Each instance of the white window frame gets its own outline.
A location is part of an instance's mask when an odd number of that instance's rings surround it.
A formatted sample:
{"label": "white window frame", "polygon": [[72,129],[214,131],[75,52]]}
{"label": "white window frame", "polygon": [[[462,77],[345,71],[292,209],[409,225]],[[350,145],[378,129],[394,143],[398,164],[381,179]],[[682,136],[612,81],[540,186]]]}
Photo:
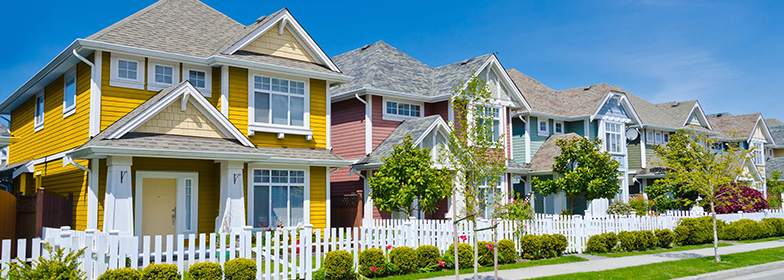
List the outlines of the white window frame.
{"label": "white window frame", "polygon": [[[147,74],[147,91],[159,91],[163,89],[168,88],[172,86],[180,83],[180,70],[179,63],[175,62],[160,60],[149,59],[147,67],[148,67]],[[172,84],[164,83],[159,83],[155,81],[156,71],[155,73],[156,66],[168,67],[172,68]]]}
{"label": "white window frame", "polygon": [[665,144],[669,143],[670,135],[668,132],[662,132],[662,138],[663,144]]}
{"label": "white window frame", "polygon": [[753,152],[754,154],[753,161],[755,165],[760,166],[764,166],[766,165],[765,158],[765,147],[764,149],[765,140],[755,138],[750,141],[750,147],[754,147],[755,148]]}
{"label": "white window frame", "polygon": [[[620,122],[603,121],[602,124],[604,128],[602,132],[603,132],[604,143],[605,150],[609,153],[615,155],[626,155],[625,146],[626,146],[624,133],[625,131],[625,124]],[[611,143],[610,139],[607,139],[607,133],[619,136],[617,145],[620,147],[620,151],[612,151],[608,148]],[[607,125],[613,126],[618,125],[620,128],[618,132],[611,132],[606,129]]]}
{"label": "white window frame", "polygon": [[[145,59],[141,57],[130,56],[112,53],[111,55],[110,70],[110,86],[115,87],[120,87],[136,89],[144,89],[144,79]],[[133,79],[120,78],[118,75],[119,65],[119,60],[122,60],[137,63],[137,76],[135,80]]]}
{"label": "white window frame", "polygon": [[[76,66],[75,66],[64,73],[63,77],[63,119],[75,113],[76,111],[76,99],[78,92],[77,88],[78,80],[78,76],[76,70]],[[66,102],[67,100],[67,80],[70,75],[73,75],[74,83],[74,88],[73,97],[74,103],[68,107]]]}
{"label": "white window frame", "polygon": [[[198,217],[199,176],[199,172],[182,172],[160,171],[141,171],[136,171],[135,178],[136,182],[135,191],[135,221],[135,235],[140,236],[142,232],[143,214],[141,210],[144,206],[143,201],[143,178],[155,178],[176,179],[176,209],[185,209],[185,200],[186,180],[192,181],[191,200],[191,229],[186,229],[186,224],[185,217],[187,217],[184,211],[176,211],[175,222],[175,234],[194,234],[198,233]],[[163,213],[163,215],[168,215],[168,213]]]}
{"label": "white window frame", "polygon": [[[310,83],[309,79],[305,78],[259,72],[250,72],[248,76],[249,91],[248,94],[248,119],[249,121],[248,126],[249,134],[252,135],[256,132],[278,133],[304,135],[312,135],[313,133],[310,127]],[[255,121],[255,94],[256,90],[254,86],[254,81],[256,76],[261,77],[280,79],[304,83],[304,113],[303,118],[304,126],[294,126],[288,125],[272,124],[271,118],[269,123],[259,123]],[[270,114],[272,109],[270,105]]]}
{"label": "white window frame", "polygon": [[[45,90],[41,90],[40,92],[36,94],[34,101],[34,133],[44,128],[45,116],[45,105],[46,107],[45,98]],[[38,101],[40,97],[40,99],[42,104],[40,108],[41,108],[39,113]]]}
{"label": "white window frame", "polygon": [[649,144],[655,144],[654,132],[652,131],[646,131],[646,143]]}
{"label": "white window frame", "polygon": [[[425,107],[423,102],[417,102],[409,101],[401,99],[396,99],[383,97],[382,102],[382,120],[399,121],[403,121],[411,119],[415,119],[423,117],[425,112],[424,111]],[[410,106],[419,106],[420,110],[419,111],[419,116],[401,115],[395,114],[391,114],[387,112],[387,102],[394,102],[400,104],[406,104]]]}
{"label": "white window frame", "polygon": [[[710,152],[715,153],[721,152],[723,149],[723,143],[718,141],[717,141],[713,143],[712,144],[710,147],[709,146]],[[717,146],[718,144],[718,148]]]}
{"label": "white window frame", "polygon": [[[549,119],[545,118],[538,118],[536,125],[537,125],[537,131],[539,136],[549,136]],[[541,122],[545,122],[545,130],[542,130],[541,127]]]}
{"label": "white window frame", "polygon": [[212,67],[207,67],[191,65],[184,65],[182,74],[183,80],[190,80],[190,71],[199,71],[205,73],[205,87],[198,87],[192,83],[194,87],[200,91],[204,97],[212,97]]}
{"label": "white window frame", "polygon": [[[564,122],[562,121],[554,121],[554,134],[564,134],[565,130]],[[560,133],[557,128],[558,128],[558,125],[560,125],[561,129]]]}
{"label": "white window frame", "polygon": [[501,138],[499,143],[499,139],[495,135],[495,126],[493,126],[494,132],[493,130],[492,142],[497,145],[500,144],[504,144],[505,146],[506,140],[506,136],[507,136],[504,132],[506,131],[505,120],[505,107],[501,106],[488,104],[482,107],[488,108],[492,108],[494,110],[498,110],[498,117],[492,116],[492,120],[495,121],[497,120],[499,123],[498,130],[498,137]]}
{"label": "white window frame", "polygon": [[[505,173],[499,177],[498,184],[494,189],[498,193],[502,196],[502,200],[500,202],[505,205],[506,202],[506,193],[504,190],[506,185],[506,181],[507,177]],[[480,214],[480,217],[488,219],[487,215],[490,214],[488,210],[490,208],[488,203],[484,208]],[[480,191],[484,189],[490,189],[491,187],[485,183],[488,182],[483,182],[477,187]],[[489,198],[486,195],[485,199]]]}
{"label": "white window frame", "polygon": [[[303,202],[303,225],[310,224],[310,168],[308,167],[289,165],[249,165],[248,171],[247,194],[247,219],[246,224],[257,229],[262,229],[261,227],[257,227],[254,225],[255,215],[255,194],[255,186],[264,184],[262,183],[254,183],[254,176],[255,170],[275,170],[298,171],[304,171],[304,186],[303,191],[304,195]],[[291,212],[290,199],[287,203],[287,212]],[[294,224],[289,226],[284,227],[289,229],[294,228],[298,225]],[[263,228],[268,228],[276,225],[271,225]],[[270,182],[267,186],[273,186]],[[290,183],[286,183],[286,185],[290,185]],[[269,206],[271,208],[271,202]]]}
{"label": "white window frame", "polygon": [[655,139],[654,143],[657,145],[661,144],[663,143],[662,139],[663,140],[662,132],[658,131],[656,131],[655,134]]}

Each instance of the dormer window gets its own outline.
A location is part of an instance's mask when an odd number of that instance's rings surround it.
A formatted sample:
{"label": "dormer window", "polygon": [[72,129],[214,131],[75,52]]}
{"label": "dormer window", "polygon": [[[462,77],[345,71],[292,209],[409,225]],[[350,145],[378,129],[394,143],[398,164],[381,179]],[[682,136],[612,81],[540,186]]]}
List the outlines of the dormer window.
{"label": "dormer window", "polygon": [[209,67],[203,67],[188,65],[184,65],[183,77],[191,83],[203,96],[207,97],[211,97],[212,79],[211,74],[213,70]]}
{"label": "dormer window", "polygon": [[539,119],[538,122],[537,126],[538,128],[538,135],[541,136],[549,136],[549,132],[548,119]]}
{"label": "dormer window", "polygon": [[554,122],[554,134],[563,134],[564,132],[564,123],[562,122]]}
{"label": "dormer window", "polygon": [[144,73],[145,61],[143,57],[138,57],[123,55],[113,53],[111,54],[110,75],[110,86],[115,87],[121,87],[137,89],[144,89]]}
{"label": "dormer window", "polygon": [[118,62],[118,78],[128,80],[135,81],[138,76],[138,63],[134,61],[120,59]]}
{"label": "dormer window", "polygon": [[148,71],[148,82],[147,89],[151,91],[158,91],[172,86],[180,82],[180,71],[179,64],[177,63],[162,61],[150,60]]}

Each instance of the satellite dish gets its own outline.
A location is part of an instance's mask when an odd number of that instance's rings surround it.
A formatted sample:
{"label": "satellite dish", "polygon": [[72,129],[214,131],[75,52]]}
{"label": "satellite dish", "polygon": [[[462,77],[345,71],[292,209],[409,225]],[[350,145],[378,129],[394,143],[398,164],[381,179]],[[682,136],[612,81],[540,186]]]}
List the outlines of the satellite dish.
{"label": "satellite dish", "polygon": [[639,137],[639,133],[636,128],[631,128],[626,130],[626,138],[630,141],[632,141],[638,138]]}

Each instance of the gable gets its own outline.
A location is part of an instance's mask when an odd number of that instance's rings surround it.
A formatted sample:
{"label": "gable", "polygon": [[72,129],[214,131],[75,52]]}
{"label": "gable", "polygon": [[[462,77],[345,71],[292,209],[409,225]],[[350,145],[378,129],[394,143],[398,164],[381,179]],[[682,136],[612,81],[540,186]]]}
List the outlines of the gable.
{"label": "gable", "polygon": [[245,46],[242,50],[256,53],[276,56],[315,63],[317,62],[308,52],[299,41],[292,33],[289,29],[289,27],[280,28],[281,23],[277,23],[269,30]]}
{"label": "gable", "polygon": [[488,88],[491,93],[491,97],[498,100],[512,101],[509,90],[505,84],[500,81],[498,73],[491,67],[487,67],[480,75],[480,77],[485,80]]}
{"label": "gable", "polygon": [[618,117],[626,118],[631,120],[631,117],[621,103],[620,98],[609,98],[602,106],[599,111],[599,115]]}
{"label": "gable", "polygon": [[227,136],[222,132],[199,110],[189,100],[184,111],[182,110],[180,104],[174,103],[165,108],[133,131],[139,133],[148,133],[189,136],[213,138],[227,138]]}
{"label": "gable", "polygon": [[696,112],[693,112],[689,117],[688,121],[687,119],[687,124],[689,125],[693,125],[706,127],[706,125],[704,125],[699,117],[698,117]]}

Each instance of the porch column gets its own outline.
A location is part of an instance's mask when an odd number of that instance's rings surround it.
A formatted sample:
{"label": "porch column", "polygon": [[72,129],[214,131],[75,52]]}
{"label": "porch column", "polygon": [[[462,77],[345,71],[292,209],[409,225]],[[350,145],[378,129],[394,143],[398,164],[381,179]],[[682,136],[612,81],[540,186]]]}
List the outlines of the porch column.
{"label": "porch column", "polygon": [[89,175],[88,182],[87,210],[87,229],[97,229],[98,215],[98,188],[99,182],[100,164],[100,159],[90,159],[90,167],[91,171]]}
{"label": "porch column", "polygon": [[[244,163],[237,161],[220,161],[220,214],[216,221],[216,232],[237,232],[242,230],[246,224],[244,192],[244,182],[243,175]],[[254,211],[250,206],[247,211]]]}
{"label": "porch column", "polygon": [[[363,183],[364,195],[363,208],[364,206],[363,213],[363,220],[369,225],[371,225],[373,220],[374,214],[374,210],[373,212],[374,206],[373,200],[371,197],[371,190],[367,179],[371,178],[372,174],[372,170],[368,170],[366,174],[365,178],[362,179]],[[356,172],[361,172],[360,170]]]}
{"label": "porch column", "polygon": [[112,230],[117,230],[123,235],[133,235],[133,200],[131,171],[132,157],[121,157],[109,156],[107,159],[107,178],[104,214],[104,232],[108,232]]}

